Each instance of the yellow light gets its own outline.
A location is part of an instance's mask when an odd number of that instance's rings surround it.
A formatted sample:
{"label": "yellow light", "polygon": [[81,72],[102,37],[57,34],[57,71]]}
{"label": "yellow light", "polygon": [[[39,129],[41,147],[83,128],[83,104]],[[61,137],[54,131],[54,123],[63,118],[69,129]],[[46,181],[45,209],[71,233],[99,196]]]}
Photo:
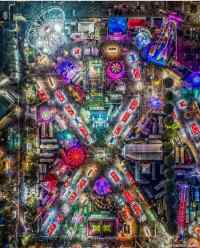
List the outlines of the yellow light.
{"label": "yellow light", "polygon": [[136,87],[136,88],[138,91],[142,91],[143,89],[143,83],[141,82],[137,82]]}
{"label": "yellow light", "polygon": [[153,85],[157,87],[159,87],[161,84],[161,80],[155,80],[154,82],[153,80]]}

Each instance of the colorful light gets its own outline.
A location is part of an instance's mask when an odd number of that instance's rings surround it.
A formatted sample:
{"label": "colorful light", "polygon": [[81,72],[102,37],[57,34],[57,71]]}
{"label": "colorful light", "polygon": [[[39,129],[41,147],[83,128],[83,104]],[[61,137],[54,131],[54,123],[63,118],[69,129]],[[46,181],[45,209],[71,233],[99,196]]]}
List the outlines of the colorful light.
{"label": "colorful light", "polygon": [[135,64],[135,63],[139,62],[139,58],[138,54],[134,51],[130,51],[127,55],[126,58],[127,62],[130,66]]}
{"label": "colorful light", "polygon": [[81,166],[85,163],[87,156],[87,152],[85,148],[81,146],[75,146],[70,148],[66,151],[65,152],[63,156],[63,160],[64,160],[66,164],[73,168],[77,168]]}
{"label": "colorful light", "polygon": [[108,29],[109,33],[113,34],[114,33],[125,33],[127,30],[127,18],[125,17],[120,16],[118,17],[110,17],[108,21]]}
{"label": "colorful light", "polygon": [[55,69],[57,74],[63,78],[65,83],[67,84],[71,83],[71,81],[73,77],[77,72],[78,71],[76,65],[69,59],[67,58],[57,64]]}
{"label": "colorful light", "polygon": [[42,122],[47,122],[47,123],[51,121],[53,116],[52,111],[47,107],[41,106],[43,107],[40,107],[38,115],[38,120]]}
{"label": "colorful light", "polygon": [[52,174],[48,174],[44,179],[43,186],[44,184],[45,188],[47,188],[48,191],[51,192],[51,193],[56,191],[57,187],[57,185],[58,181],[56,176]]}
{"label": "colorful light", "polygon": [[141,31],[136,35],[135,39],[135,43],[136,47],[140,50],[146,47],[148,46],[146,45],[149,45],[151,41],[151,35],[149,31],[147,30],[143,30]]}
{"label": "colorful light", "polygon": [[162,102],[159,97],[156,97],[152,96],[149,101],[149,103],[150,107],[154,110],[159,110],[162,106]]}
{"label": "colorful light", "polygon": [[93,189],[97,195],[104,196],[112,192],[110,183],[108,181],[105,177],[100,177],[95,183],[94,187],[93,188]]}
{"label": "colorful light", "polygon": [[120,62],[111,62],[107,65],[106,70],[106,75],[107,75],[109,79],[113,80],[117,80],[122,79],[125,75],[125,67],[123,63],[119,61]]}
{"label": "colorful light", "polygon": [[187,76],[184,81],[185,81],[185,86],[189,88],[200,88],[200,72],[193,72]]}

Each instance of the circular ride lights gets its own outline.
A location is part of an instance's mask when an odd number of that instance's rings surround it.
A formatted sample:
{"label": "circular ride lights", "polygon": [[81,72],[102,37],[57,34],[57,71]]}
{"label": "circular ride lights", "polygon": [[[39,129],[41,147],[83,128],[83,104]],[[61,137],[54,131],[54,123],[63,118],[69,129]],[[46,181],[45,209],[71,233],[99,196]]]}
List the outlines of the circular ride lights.
{"label": "circular ride lights", "polygon": [[76,146],[70,147],[70,148],[66,150],[63,158],[65,163],[73,169],[78,168],[84,164],[86,160],[87,156],[87,150],[82,146],[78,145]]}
{"label": "circular ride lights", "polygon": [[122,79],[125,75],[125,66],[123,62],[119,61],[114,61],[116,62],[109,62],[106,68],[106,74],[110,80],[114,81],[117,80]]}
{"label": "circular ride lights", "polygon": [[41,53],[44,54],[51,55],[55,53],[59,47],[60,47],[65,43],[66,39],[64,32],[65,15],[63,10],[57,7],[52,7],[54,8],[50,8],[47,10],[42,12],[42,14],[35,20],[34,20],[27,31],[26,36],[26,40],[29,46],[35,49]]}
{"label": "circular ride lights", "polygon": [[96,194],[100,196],[105,196],[112,192],[110,183],[109,182],[105,177],[99,177],[101,178],[97,179],[94,185],[93,189]]}
{"label": "circular ride lights", "polygon": [[141,29],[138,33],[135,38],[135,46],[140,50],[141,50],[149,45],[151,41],[151,34],[148,30],[144,29]]}

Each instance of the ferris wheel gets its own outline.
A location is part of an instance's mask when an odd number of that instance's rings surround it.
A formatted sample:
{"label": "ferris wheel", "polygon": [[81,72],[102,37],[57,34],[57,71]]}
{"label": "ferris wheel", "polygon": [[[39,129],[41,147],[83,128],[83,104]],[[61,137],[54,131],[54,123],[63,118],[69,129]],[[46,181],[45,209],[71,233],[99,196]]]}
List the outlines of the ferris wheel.
{"label": "ferris wheel", "polygon": [[28,45],[29,46],[36,49],[36,50],[42,54],[44,54],[51,55],[55,53],[58,48],[64,44],[66,39],[64,31],[65,20],[65,16],[64,11],[60,8],[56,7],[52,7],[47,10],[42,12],[41,15],[32,22],[26,33],[26,41]]}

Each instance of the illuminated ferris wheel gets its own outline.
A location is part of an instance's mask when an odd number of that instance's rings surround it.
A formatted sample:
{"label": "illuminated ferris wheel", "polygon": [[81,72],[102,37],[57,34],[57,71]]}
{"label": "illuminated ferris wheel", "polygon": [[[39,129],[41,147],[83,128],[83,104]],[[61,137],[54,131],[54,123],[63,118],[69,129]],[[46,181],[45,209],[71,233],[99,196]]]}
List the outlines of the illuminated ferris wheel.
{"label": "illuminated ferris wheel", "polygon": [[40,16],[33,21],[27,31],[26,36],[26,41],[28,45],[29,46],[36,49],[36,50],[42,54],[44,54],[51,55],[55,53],[58,48],[62,46],[65,42],[64,23],[65,25],[65,15],[63,10],[57,7],[52,7],[47,10],[42,12]]}

